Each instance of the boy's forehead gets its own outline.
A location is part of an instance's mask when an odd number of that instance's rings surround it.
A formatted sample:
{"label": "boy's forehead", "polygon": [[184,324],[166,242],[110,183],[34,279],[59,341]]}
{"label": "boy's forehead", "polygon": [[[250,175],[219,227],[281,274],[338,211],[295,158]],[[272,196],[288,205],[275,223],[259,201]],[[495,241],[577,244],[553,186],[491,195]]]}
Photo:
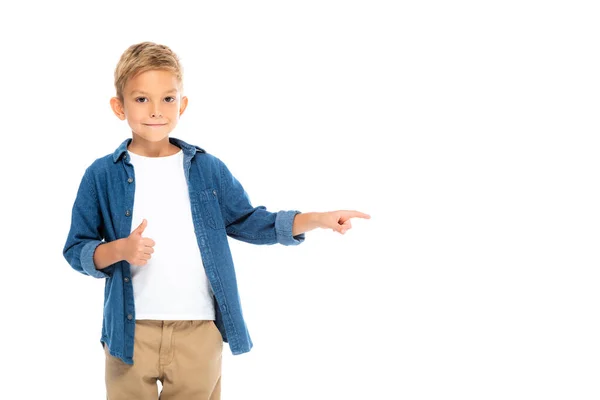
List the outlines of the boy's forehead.
{"label": "boy's forehead", "polygon": [[138,74],[129,79],[125,85],[127,93],[140,92],[144,94],[157,93],[163,94],[168,93],[176,93],[181,89],[181,84],[175,75],[171,71],[155,70],[150,70]]}
{"label": "boy's forehead", "polygon": [[152,94],[156,92],[162,94],[176,94],[179,90],[176,88],[169,89],[165,91],[145,91],[148,89],[143,87],[137,88],[135,88],[131,89],[130,94],[146,94],[144,95]]}

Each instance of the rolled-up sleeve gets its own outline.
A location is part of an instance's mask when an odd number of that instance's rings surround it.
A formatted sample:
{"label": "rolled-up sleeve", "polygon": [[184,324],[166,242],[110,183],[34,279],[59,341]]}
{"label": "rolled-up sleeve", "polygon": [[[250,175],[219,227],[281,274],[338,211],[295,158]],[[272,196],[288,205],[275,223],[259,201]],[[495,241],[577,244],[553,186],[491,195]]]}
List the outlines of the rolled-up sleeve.
{"label": "rolled-up sleeve", "polygon": [[97,278],[105,278],[109,277],[109,269],[97,270],[93,260],[94,253],[97,247],[103,243],[101,232],[102,219],[98,201],[94,186],[90,184],[89,169],[87,169],[82,178],[72,209],[71,223],[66,242],[63,248],[63,255],[72,268],[81,273],[87,275]]}
{"label": "rolled-up sleeve", "polygon": [[302,243],[305,239],[305,235],[304,233],[294,236],[292,235],[292,231],[294,219],[296,215],[301,211],[293,210],[291,211],[279,211],[276,216],[275,223],[275,228],[277,235],[277,239],[278,243],[285,245],[296,245]]}
{"label": "rolled-up sleeve", "polygon": [[292,237],[292,229],[295,215],[301,212],[297,210],[283,210],[272,213],[263,206],[253,206],[246,191],[238,180],[232,174],[229,169],[224,163],[220,161],[220,177],[222,198],[220,205],[227,233],[231,238],[254,244],[269,244],[296,245],[302,243],[305,239],[304,233]]}

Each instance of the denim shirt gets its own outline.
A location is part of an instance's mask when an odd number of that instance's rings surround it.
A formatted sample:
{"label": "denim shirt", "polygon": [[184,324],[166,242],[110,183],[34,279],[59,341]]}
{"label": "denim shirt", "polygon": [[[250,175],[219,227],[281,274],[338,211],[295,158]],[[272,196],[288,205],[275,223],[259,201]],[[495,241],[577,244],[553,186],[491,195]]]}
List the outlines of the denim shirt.
{"label": "denim shirt", "polygon": [[[169,142],[182,149],[184,157],[184,172],[188,186],[194,229],[204,268],[214,294],[215,314],[215,324],[234,355],[249,352],[253,344],[244,321],[232,256],[228,242],[229,237],[252,244],[265,245],[270,244],[297,245],[305,241],[305,233],[292,236],[292,225],[298,210],[270,212],[263,206],[252,206],[246,191],[221,160],[197,146],[190,145],[179,139],[170,137]],[[96,270],[93,258],[94,252],[98,245],[127,237],[131,233],[135,186],[134,170],[127,148],[132,139],[128,137],[113,153],[97,159],[85,170],[72,209],[71,227],[63,250],[64,256],[73,269],[83,274],[105,280],[103,323],[100,342],[107,345],[110,354],[129,364],[133,364],[134,354],[135,312],[134,297],[130,266],[127,261],[120,261],[101,270]]]}

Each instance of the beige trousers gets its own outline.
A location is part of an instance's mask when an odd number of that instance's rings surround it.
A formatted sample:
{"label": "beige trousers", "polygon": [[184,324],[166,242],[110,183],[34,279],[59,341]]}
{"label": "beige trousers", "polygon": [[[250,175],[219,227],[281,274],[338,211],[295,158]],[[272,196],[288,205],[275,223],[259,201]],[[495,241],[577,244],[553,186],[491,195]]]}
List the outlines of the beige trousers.
{"label": "beige trousers", "polygon": [[[167,321],[137,320],[135,331],[133,365],[125,364],[119,359],[110,355],[105,347],[106,364],[105,369],[105,377],[108,400],[219,400],[221,391],[221,372],[223,343],[221,334],[213,321],[206,320],[196,321]],[[161,381],[162,389],[159,395],[157,381]]]}

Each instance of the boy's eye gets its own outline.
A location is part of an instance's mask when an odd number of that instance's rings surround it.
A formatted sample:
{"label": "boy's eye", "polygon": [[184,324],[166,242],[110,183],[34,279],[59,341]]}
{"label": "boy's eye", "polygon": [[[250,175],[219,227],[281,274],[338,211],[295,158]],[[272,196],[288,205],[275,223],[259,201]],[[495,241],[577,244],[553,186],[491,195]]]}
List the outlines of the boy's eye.
{"label": "boy's eye", "polygon": [[171,96],[169,96],[165,98],[165,102],[166,100],[169,104],[170,103],[175,101],[175,98]]}
{"label": "boy's eye", "polygon": [[139,97],[134,100],[137,102],[138,102],[142,103],[146,101],[148,99],[144,97]]}

